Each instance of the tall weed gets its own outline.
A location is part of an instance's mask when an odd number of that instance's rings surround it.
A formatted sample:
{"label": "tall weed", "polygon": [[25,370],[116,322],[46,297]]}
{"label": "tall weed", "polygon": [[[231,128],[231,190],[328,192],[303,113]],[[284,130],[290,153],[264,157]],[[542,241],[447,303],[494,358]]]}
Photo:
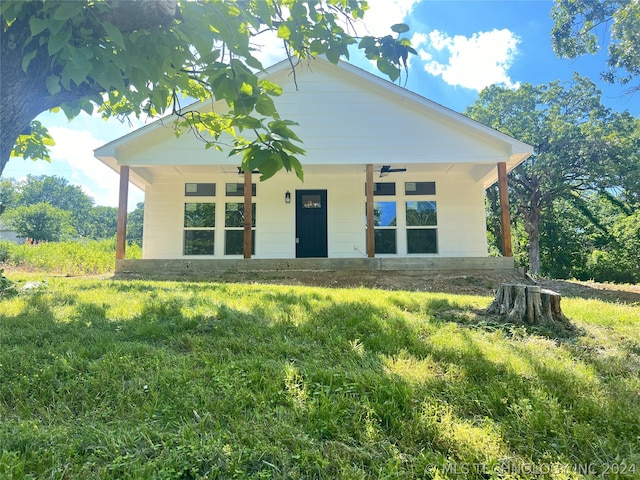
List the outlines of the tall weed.
{"label": "tall weed", "polygon": [[[17,245],[10,242],[0,242],[0,262],[14,266],[45,271],[51,273],[70,275],[104,274],[113,272],[115,268],[115,239],[106,239],[102,240],[86,240]],[[141,258],[141,247],[135,243],[127,247],[127,258]]]}

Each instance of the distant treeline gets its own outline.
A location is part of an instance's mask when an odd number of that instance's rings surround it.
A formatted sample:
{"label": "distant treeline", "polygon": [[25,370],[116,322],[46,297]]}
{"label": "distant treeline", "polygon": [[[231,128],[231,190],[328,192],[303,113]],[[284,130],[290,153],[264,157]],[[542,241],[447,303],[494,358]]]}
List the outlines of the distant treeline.
{"label": "distant treeline", "polygon": [[[66,179],[55,176],[36,176],[28,175],[25,180],[19,181],[8,179],[0,181],[0,201],[4,208],[0,221],[2,225],[13,229],[19,237],[32,239],[36,242],[57,242],[72,239],[90,239],[95,240],[112,238],[116,235],[117,215],[117,207],[96,206],[93,198],[84,193],[80,186],[69,184]],[[139,203],[134,211],[128,213],[127,241],[142,244],[143,212],[143,204]]]}

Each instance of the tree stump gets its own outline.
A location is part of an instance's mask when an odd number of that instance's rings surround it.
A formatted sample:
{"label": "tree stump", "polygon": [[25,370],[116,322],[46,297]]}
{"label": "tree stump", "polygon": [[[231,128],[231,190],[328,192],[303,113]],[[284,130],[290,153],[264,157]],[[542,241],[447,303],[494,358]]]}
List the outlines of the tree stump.
{"label": "tree stump", "polygon": [[556,326],[560,325],[571,328],[569,321],[562,312],[560,304],[561,297],[559,293],[550,290],[542,289],[538,286],[513,284],[501,284],[491,305],[487,309],[485,313],[506,316],[505,320],[512,323],[521,323],[531,325],[549,325]]}

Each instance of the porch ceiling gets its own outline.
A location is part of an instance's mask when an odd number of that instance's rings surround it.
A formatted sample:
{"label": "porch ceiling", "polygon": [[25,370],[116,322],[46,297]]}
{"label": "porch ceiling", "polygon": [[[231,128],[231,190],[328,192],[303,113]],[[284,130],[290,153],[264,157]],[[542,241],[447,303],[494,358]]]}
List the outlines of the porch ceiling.
{"label": "porch ceiling", "polygon": [[[131,167],[132,176],[131,181],[137,186],[144,189],[144,184],[151,184],[162,179],[180,177],[200,177],[210,175],[227,175],[231,178],[243,178],[238,173],[238,165],[184,165],[176,166],[170,165],[136,166]],[[391,173],[389,178],[410,178],[416,174],[442,173],[449,174],[466,174],[472,176],[473,180],[486,182],[485,177],[490,176],[496,169],[496,164],[456,163],[408,164],[395,164],[388,162],[393,168],[407,168],[405,173]],[[307,165],[303,164],[305,174],[322,175],[349,175],[356,174],[365,176],[365,166],[360,164],[322,165]],[[380,178],[379,173],[383,164],[374,164],[374,179]],[[276,175],[296,175],[292,172],[280,172]]]}

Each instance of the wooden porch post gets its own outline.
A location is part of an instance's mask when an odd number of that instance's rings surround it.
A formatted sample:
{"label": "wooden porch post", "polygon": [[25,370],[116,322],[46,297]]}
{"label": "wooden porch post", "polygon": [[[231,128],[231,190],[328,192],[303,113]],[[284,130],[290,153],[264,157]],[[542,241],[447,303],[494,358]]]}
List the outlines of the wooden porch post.
{"label": "wooden porch post", "polygon": [[116,240],[116,259],[124,259],[126,252],[126,237],[127,215],[128,190],[129,180],[129,166],[121,166],[120,169],[119,196],[117,225]]}
{"label": "wooden porch post", "polygon": [[244,170],[244,220],[243,243],[243,250],[244,258],[247,259],[251,258],[252,246],[252,174],[251,170]]}
{"label": "wooden porch post", "polygon": [[505,162],[498,162],[498,182],[499,190],[500,210],[502,245],[502,254],[506,257],[513,257],[510,221],[510,214],[508,190],[508,182],[506,164]]}
{"label": "wooden porch post", "polygon": [[366,164],[366,210],[367,224],[366,233],[367,255],[370,259],[375,257],[375,245],[374,222],[374,199],[373,176],[373,164]]}

